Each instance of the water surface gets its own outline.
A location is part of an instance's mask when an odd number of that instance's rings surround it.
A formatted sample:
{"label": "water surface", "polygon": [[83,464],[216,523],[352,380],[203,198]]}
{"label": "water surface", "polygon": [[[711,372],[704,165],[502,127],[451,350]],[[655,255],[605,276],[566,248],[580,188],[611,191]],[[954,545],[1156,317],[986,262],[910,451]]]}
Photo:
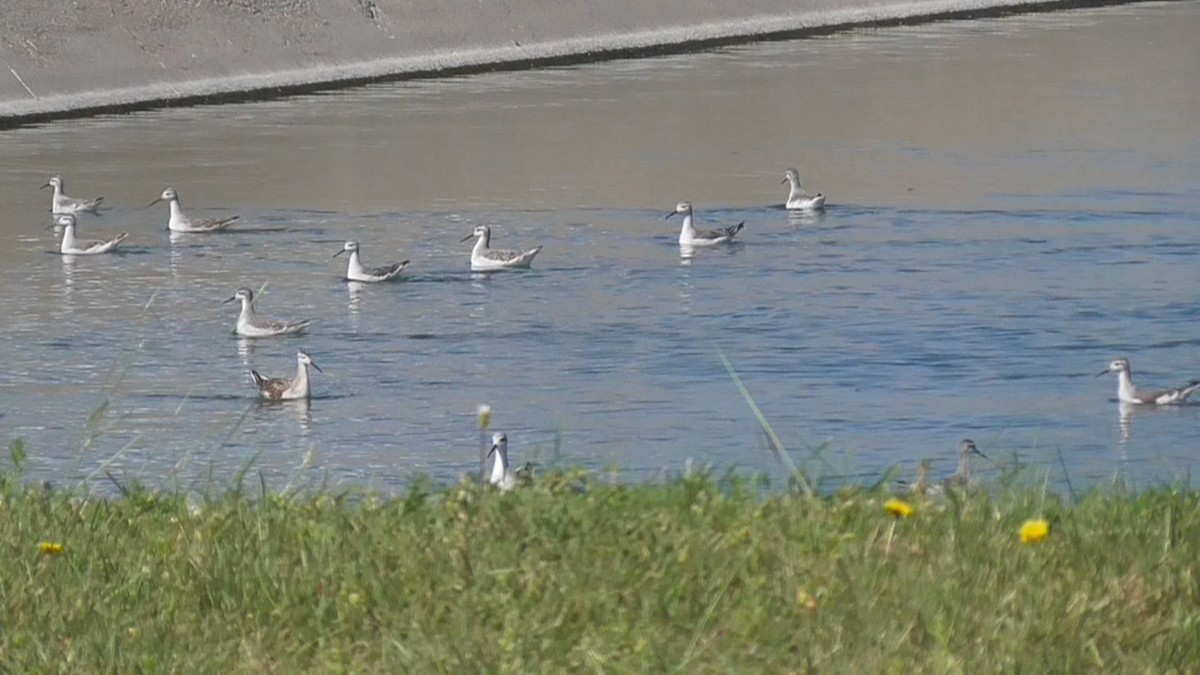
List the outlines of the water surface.
{"label": "water surface", "polygon": [[[794,456],[832,481],[872,481],[893,465],[909,473],[922,456],[949,473],[957,440],[970,436],[993,461],[981,463],[986,481],[1015,461],[1057,486],[1087,486],[1120,477],[1141,486],[1189,477],[1200,455],[1200,407],[1121,413],[1111,377],[1093,378],[1113,357],[1129,356],[1138,383],[1169,385],[1200,377],[1195,293],[1200,247],[1200,60],[1194,58],[1200,3],[1171,3],[892,28],[663,58],[395,84],[270,102],[149,112],[0,132],[0,192],[5,202],[0,255],[0,431],[29,445],[31,476],[62,481],[114,477],[190,488],[229,481],[245,466],[274,486],[324,480],[393,489],[420,472],[447,481],[477,466],[476,405],[490,402],[518,460],[619,468],[629,480],[652,479],[693,459],[718,469],[776,472],[753,417],[718,359],[723,349]],[[62,172],[70,195],[104,195],[108,211],[81,218],[81,236],[132,232],[123,255],[73,259],[56,255],[40,183]],[[313,318],[310,335],[245,342],[230,334],[237,308],[220,304],[239,286],[265,286],[259,312],[275,318]],[[479,223],[491,224],[496,247],[546,246],[529,273],[470,275],[463,236]],[[298,347],[310,350],[321,367],[312,404],[256,404],[248,370],[290,376]],[[747,221],[738,245],[680,260],[677,222],[662,219],[681,198],[693,201],[702,226]],[[171,184],[193,214],[241,214],[244,225],[228,236],[168,238],[165,207],[141,208]],[[345,258],[329,259],[350,238],[360,240],[367,264],[412,259],[405,282],[360,288],[340,280]],[[782,210],[782,170],[791,165],[830,201],[825,215],[795,219]]]}

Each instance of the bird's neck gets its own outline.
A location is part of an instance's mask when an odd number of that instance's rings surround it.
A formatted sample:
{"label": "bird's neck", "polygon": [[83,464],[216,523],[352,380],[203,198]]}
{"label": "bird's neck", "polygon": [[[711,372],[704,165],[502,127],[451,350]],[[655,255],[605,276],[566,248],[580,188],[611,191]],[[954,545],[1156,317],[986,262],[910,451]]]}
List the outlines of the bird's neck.
{"label": "bird's neck", "polygon": [[242,298],[241,301],[242,306],[241,309],[241,314],[239,318],[239,323],[247,321],[254,315],[254,311],[252,301],[246,298]]}
{"label": "bird's neck", "polygon": [[1131,401],[1136,399],[1136,388],[1132,381],[1130,370],[1123,370],[1118,373],[1118,398],[1121,400]]}
{"label": "bird's neck", "polygon": [[481,254],[489,248],[490,242],[490,235],[486,233],[478,237],[473,249],[473,254],[477,255]]}
{"label": "bird's neck", "polygon": [[507,451],[498,447],[495,452],[495,458],[490,479],[490,483],[500,485],[504,480],[508,471],[508,466]]}
{"label": "bird's neck", "polygon": [[292,388],[296,388],[306,392],[308,388],[308,370],[306,364],[302,362],[298,362],[298,368],[296,377],[292,384]]}
{"label": "bird's neck", "polygon": [[682,232],[695,233],[695,229],[693,221],[693,215],[689,213],[684,215],[683,219],[682,228]]}

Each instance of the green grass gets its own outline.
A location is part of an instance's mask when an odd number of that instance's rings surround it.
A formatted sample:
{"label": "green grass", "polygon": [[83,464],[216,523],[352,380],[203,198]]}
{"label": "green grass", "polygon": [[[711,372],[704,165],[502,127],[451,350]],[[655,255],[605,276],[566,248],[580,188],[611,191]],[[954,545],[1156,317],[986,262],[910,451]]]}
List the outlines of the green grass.
{"label": "green grass", "polygon": [[[799,672],[1163,671],[1200,664],[1200,599],[1197,588],[1200,500],[1191,492],[1160,489],[1136,495],[1095,492],[1070,505],[1018,488],[916,501],[914,517],[897,521],[883,511],[884,494],[852,490],[825,497],[765,493],[757,484],[697,476],[659,485],[618,486],[581,473],[555,473],[507,495],[468,484],[435,489],[418,482],[404,497],[385,501],[368,494],[247,497],[231,492],[198,507],[182,496],[134,490],[121,499],[101,499],[25,485],[12,473],[0,480],[0,661],[5,672],[324,672]],[[1016,532],[1024,520],[1043,514],[1055,524],[1048,541],[1021,545]],[[41,554],[41,541],[63,543],[63,555]]]}

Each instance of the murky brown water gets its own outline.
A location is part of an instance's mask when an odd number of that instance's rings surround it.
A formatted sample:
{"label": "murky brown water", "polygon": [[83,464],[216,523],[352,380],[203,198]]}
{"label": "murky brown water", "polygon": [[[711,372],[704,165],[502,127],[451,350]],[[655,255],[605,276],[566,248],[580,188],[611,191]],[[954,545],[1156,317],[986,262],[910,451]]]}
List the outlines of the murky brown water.
{"label": "murky brown water", "polygon": [[[798,449],[828,438],[826,474],[878,476],[886,466],[932,455],[947,466],[956,440],[970,434],[992,455],[1012,452],[1058,476],[1062,450],[1072,477],[1086,484],[1121,471],[1149,481],[1190,471],[1199,432],[1191,409],[1138,418],[1123,441],[1110,381],[1086,379],[1115,356],[1129,354],[1140,379],[1167,384],[1200,371],[1192,334],[1200,210],[1200,63],[1194,47],[1200,4],[1170,3],[878,30],[659,59],[399,84],[266,103],[163,111],[0,132],[0,237],[0,305],[4,435],[27,440],[35,474],[63,480],[110,470],[156,482],[171,474],[189,484],[251,464],[276,482],[328,472],[338,480],[394,484],[419,471],[447,478],[474,466],[474,404],[489,400],[512,437],[514,458],[547,457],[559,441],[562,461],[596,467],[614,461],[638,476],[696,457],[724,467],[770,468],[753,421],[712,350],[723,346],[778,429]],[[40,183],[61,172],[73,196],[104,195],[111,210],[80,221],[84,237],[129,229],[129,255],[71,261],[54,255]],[[661,219],[678,199],[692,199],[705,222],[747,220],[744,245],[680,266],[672,226]],[[228,336],[236,311],[220,304],[238,285],[268,286],[260,312],[316,319],[307,338],[246,344]],[[306,409],[255,406],[245,374],[251,366],[275,375],[290,372],[296,347],[309,348],[330,376],[316,376],[317,399]],[[498,246],[545,243],[533,273],[473,279],[459,238],[480,221],[494,224]],[[191,211],[243,214],[246,233],[171,242],[165,234],[165,208],[141,209],[170,184]],[[330,257],[347,237],[362,240],[367,263],[411,257],[412,280],[385,288],[347,289]],[[831,201],[823,218],[791,222],[781,209],[780,173],[791,164]],[[89,413],[105,398],[112,402],[93,434],[85,429]],[[312,469],[297,469],[312,450]]]}

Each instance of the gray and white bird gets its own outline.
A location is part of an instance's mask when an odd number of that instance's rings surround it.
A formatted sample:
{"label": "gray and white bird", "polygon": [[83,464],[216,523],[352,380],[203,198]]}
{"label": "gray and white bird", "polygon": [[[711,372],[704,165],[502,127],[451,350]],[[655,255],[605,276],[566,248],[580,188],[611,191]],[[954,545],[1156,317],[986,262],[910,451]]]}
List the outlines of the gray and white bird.
{"label": "gray and white bird", "polygon": [[1194,380],[1185,385],[1171,389],[1151,391],[1142,390],[1136,387],[1132,380],[1130,363],[1127,358],[1119,358],[1112,361],[1107,368],[1095,376],[1100,377],[1109,373],[1116,373],[1118,377],[1118,398],[1120,402],[1134,404],[1157,405],[1173,405],[1185,403],[1189,396],[1200,388],[1200,380]]}
{"label": "gray and white bird", "polygon": [[921,461],[918,468],[918,479],[913,485],[903,481],[898,481],[898,491],[902,493],[935,496],[944,493],[946,489],[951,488],[963,489],[974,486],[973,465],[973,457],[977,456],[987,459],[986,455],[979,451],[975,442],[970,439],[963,439],[958,446],[958,465],[954,474],[938,483],[930,480],[930,463],[927,459]]}
{"label": "gray and white bird", "polygon": [[346,241],[342,249],[333,255],[334,258],[348,252],[350,256],[345,280],[352,281],[372,283],[389,281],[397,277],[404,268],[409,264],[408,260],[392,263],[379,267],[369,268],[363,265],[360,258],[360,244],[356,241]]}
{"label": "gray and white bird", "polygon": [[508,440],[505,433],[494,433],[492,439],[492,445],[487,456],[494,458],[491,474],[489,478],[489,483],[496,486],[501,490],[506,491],[513,489],[516,485],[516,477],[514,472],[510,470],[508,451]]}
{"label": "gray and white bird", "polygon": [[222,218],[191,219],[185,215],[181,207],[178,195],[174,188],[167,187],[157,199],[148,204],[146,208],[163,201],[168,201],[170,209],[168,228],[171,232],[186,233],[209,233],[226,231],[240,217],[236,215]]}
{"label": "gray and white bird", "polygon": [[481,272],[530,267],[533,260],[543,247],[539,246],[524,251],[491,249],[490,244],[491,229],[486,225],[479,225],[469,234],[462,239],[460,243],[466,242],[472,238],[478,238],[471,252],[470,262],[471,270],[477,272]]}
{"label": "gray and white bird", "polygon": [[683,221],[679,241],[680,247],[696,247],[713,246],[729,242],[744,228],[744,221],[732,226],[714,230],[696,229],[693,223],[693,208],[690,202],[684,201],[678,203],[675,210],[665,216],[669,219],[676,215],[683,215]]}
{"label": "gray and white bird", "polygon": [[81,240],[76,238],[76,230],[77,226],[75,216],[70,214],[63,214],[56,217],[56,225],[63,227],[63,236],[59,251],[64,255],[91,255],[112,252],[129,235],[126,231],[109,240]]}
{"label": "gray and white bird", "polygon": [[310,366],[318,371],[323,372],[306,351],[300,349],[297,353],[298,372],[294,378],[265,378],[254,369],[250,372],[262,399],[274,401],[308,399],[311,395],[309,376],[307,368]]}
{"label": "gray and white bird", "polygon": [[104,197],[99,197],[92,199],[80,199],[67,196],[64,191],[64,183],[61,176],[53,176],[40,188],[53,187],[51,215],[75,214],[86,212],[95,212],[102,201]]}
{"label": "gray and white bird", "polygon": [[297,334],[308,328],[311,322],[307,319],[294,321],[284,321],[259,318],[254,311],[254,292],[248,288],[239,288],[232,297],[225,300],[222,304],[233,302],[237,300],[241,300],[241,310],[235,328],[235,333],[241,336],[254,338]]}
{"label": "gray and white bird", "polygon": [[790,183],[789,194],[785,206],[787,210],[820,210],[824,208],[826,197],[820,193],[811,196],[803,189],[798,172],[795,168],[790,168],[785,171],[784,178],[781,183]]}

